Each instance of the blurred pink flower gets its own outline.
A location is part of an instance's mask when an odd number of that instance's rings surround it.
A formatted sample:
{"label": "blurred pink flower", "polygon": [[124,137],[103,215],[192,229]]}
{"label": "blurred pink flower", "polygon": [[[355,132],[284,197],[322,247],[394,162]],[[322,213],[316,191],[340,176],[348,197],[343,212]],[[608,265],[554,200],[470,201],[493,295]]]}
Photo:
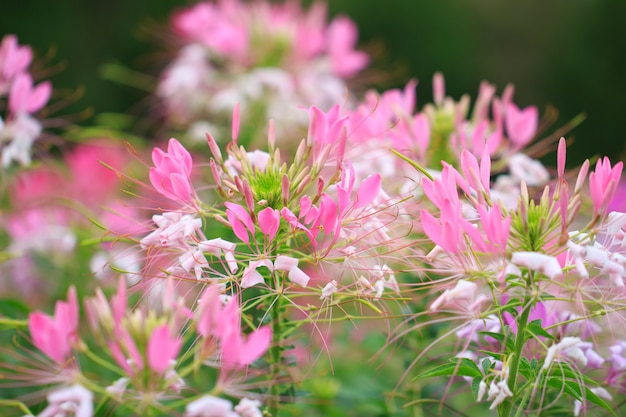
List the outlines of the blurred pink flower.
{"label": "blurred pink flower", "polygon": [[76,290],[73,286],[68,289],[68,301],[57,301],[54,316],[50,316],[40,312],[35,312],[30,314],[28,320],[28,327],[35,346],[60,365],[64,365],[71,352],[72,346],[77,340],[77,333],[79,314]]}
{"label": "blurred pink flower", "polygon": [[157,191],[164,196],[172,200],[192,205],[194,205],[196,200],[195,191],[191,183],[190,177],[192,169],[192,158],[188,151],[175,139],[171,138],[168,143],[168,151],[164,153],[161,149],[154,147],[152,154],[152,158],[155,166],[151,168],[149,176],[152,184]]}

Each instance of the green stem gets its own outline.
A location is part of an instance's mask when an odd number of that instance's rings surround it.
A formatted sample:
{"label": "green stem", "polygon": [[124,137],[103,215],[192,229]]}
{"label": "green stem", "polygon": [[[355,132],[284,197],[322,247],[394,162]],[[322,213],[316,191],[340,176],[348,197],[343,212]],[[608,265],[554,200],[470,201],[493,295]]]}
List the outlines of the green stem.
{"label": "green stem", "polygon": [[271,361],[270,368],[270,376],[272,383],[270,390],[270,397],[268,403],[268,410],[271,416],[278,416],[278,408],[280,401],[281,387],[279,382],[282,365],[282,348],[283,331],[282,326],[284,318],[284,301],[281,294],[278,294],[274,304],[270,309],[272,321],[272,344],[270,350]]}
{"label": "green stem", "polygon": [[0,317],[0,325],[3,325],[9,327],[24,327],[28,326],[28,320],[10,319],[11,318]]}
{"label": "green stem", "polygon": [[[518,317],[517,328],[513,358],[511,362],[507,384],[514,397],[516,393],[515,388],[518,371],[523,349],[526,341],[526,329],[531,308],[531,297],[528,291],[525,296],[523,305],[524,305],[521,315]],[[500,417],[509,417],[513,405],[513,401],[505,401],[502,405],[499,412]]]}
{"label": "green stem", "polygon": [[21,402],[16,400],[8,400],[0,399],[0,405],[8,407],[13,407],[17,408],[22,412],[27,414],[25,415],[31,415],[31,411]]}

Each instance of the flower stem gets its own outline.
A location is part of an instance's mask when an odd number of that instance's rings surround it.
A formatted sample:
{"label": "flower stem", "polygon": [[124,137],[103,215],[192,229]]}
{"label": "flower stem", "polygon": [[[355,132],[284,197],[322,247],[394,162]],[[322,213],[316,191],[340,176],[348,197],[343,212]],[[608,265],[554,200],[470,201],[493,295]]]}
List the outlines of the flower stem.
{"label": "flower stem", "polygon": [[281,386],[279,382],[282,365],[282,354],[283,348],[282,344],[283,334],[283,324],[285,307],[283,298],[280,293],[273,304],[270,308],[270,312],[272,321],[272,344],[270,348],[270,355],[271,359],[270,368],[270,378],[272,382],[270,390],[270,397],[268,403],[268,410],[271,416],[278,416],[278,408],[280,401]]}
{"label": "flower stem", "polygon": [[[524,299],[522,314],[518,316],[517,327],[513,357],[509,370],[509,375],[507,384],[512,393],[514,398],[516,393],[515,390],[516,380],[523,349],[526,341],[526,329],[531,308],[531,297],[529,292],[527,292]],[[499,413],[500,417],[509,417],[513,405],[513,401],[510,400],[503,403]]]}

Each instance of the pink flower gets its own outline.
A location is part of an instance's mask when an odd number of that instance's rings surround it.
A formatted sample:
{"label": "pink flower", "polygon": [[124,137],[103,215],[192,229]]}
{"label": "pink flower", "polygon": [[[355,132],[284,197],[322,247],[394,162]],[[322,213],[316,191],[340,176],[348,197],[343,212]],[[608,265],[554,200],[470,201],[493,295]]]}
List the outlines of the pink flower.
{"label": "pink flower", "polygon": [[280,213],[278,210],[268,207],[259,212],[257,217],[260,229],[262,233],[268,236],[269,241],[273,240],[278,230],[280,223]]}
{"label": "pink flower", "polygon": [[626,212],[626,181],[621,181],[617,186],[614,196],[611,201],[607,207],[607,212],[615,211],[620,212]]}
{"label": "pink flower", "polygon": [[37,86],[33,88],[33,82],[32,78],[29,74],[23,73],[16,76],[10,90],[8,107],[11,112],[15,114],[24,112],[29,113],[35,113],[45,106],[50,97],[52,89],[51,83],[47,81],[41,83]]}
{"label": "pink flower", "polygon": [[203,2],[176,14],[173,19],[173,27],[181,36],[189,40],[201,42],[219,54],[235,58],[244,56],[248,47],[248,31],[245,25],[236,19],[240,14],[236,2],[230,2],[234,7],[223,7],[222,3],[215,5],[208,2]]}
{"label": "pink flower", "polygon": [[236,296],[232,297],[223,308],[220,299],[219,286],[213,285],[206,288],[200,300],[196,319],[197,331],[203,337],[212,337],[219,340],[222,359],[227,368],[245,367],[251,364],[263,355],[271,343],[271,330],[269,326],[264,326],[245,336],[241,333],[241,314]]}
{"label": "pink flower", "polygon": [[520,149],[529,143],[536,133],[539,119],[537,106],[529,106],[521,110],[512,102],[505,103],[505,123],[508,136],[518,150]]}
{"label": "pink flower", "polygon": [[168,143],[168,149],[167,153],[158,148],[153,148],[152,157],[155,167],[150,168],[149,178],[152,184],[157,191],[164,196],[172,200],[194,205],[194,201],[196,197],[190,178],[192,167],[192,158],[188,151],[175,139],[171,138]]}
{"label": "pink flower", "polygon": [[271,271],[275,268],[274,267],[271,261],[267,259],[260,259],[262,260],[250,261],[249,266],[244,270],[240,284],[241,288],[248,288],[253,286],[265,282],[264,277],[256,270],[260,267],[263,266],[267,268]]}
{"label": "pink flower", "polygon": [[366,53],[353,50],[357,40],[357,29],[355,24],[349,19],[345,17],[337,17],[329,25],[327,34],[328,50],[329,55],[333,72],[340,77],[347,78],[352,76],[363,68],[367,66],[369,59]]}
{"label": "pink flower", "polygon": [[[221,345],[222,359],[226,367],[246,367],[253,363],[265,353],[271,344],[272,332],[269,326],[264,326],[252,332],[246,336],[242,335],[239,329],[231,326],[229,331],[224,333],[221,339]],[[230,303],[236,302],[234,297]]]}
{"label": "pink flower", "polygon": [[594,216],[605,212],[614,195],[620,180],[623,167],[623,163],[619,162],[612,167],[608,158],[606,157],[597,161],[595,171],[590,174],[589,179],[589,184],[594,210]]}
{"label": "pink flower", "polygon": [[250,242],[248,232],[254,236],[255,226],[253,221],[248,211],[241,206],[230,202],[226,202],[225,205],[227,208],[226,213],[228,220],[231,225],[236,236],[246,244]]}
{"label": "pink flower", "polygon": [[33,340],[33,344],[44,353],[58,364],[63,365],[71,353],[72,346],[77,339],[78,317],[79,311],[76,290],[72,285],[68,291],[68,302],[57,301],[55,308],[55,315],[52,317],[40,312],[30,313],[28,321],[29,331]]}
{"label": "pink flower", "polygon": [[18,46],[16,35],[6,35],[3,39],[0,45],[0,94],[5,93],[7,85],[15,76],[26,71],[32,60],[32,52],[30,47],[26,46]]}
{"label": "pink flower", "polygon": [[172,337],[169,328],[167,324],[164,324],[153,330],[147,345],[147,358],[149,367],[156,372],[160,374],[164,373],[169,368],[179,352],[182,345],[182,339],[177,336]]}

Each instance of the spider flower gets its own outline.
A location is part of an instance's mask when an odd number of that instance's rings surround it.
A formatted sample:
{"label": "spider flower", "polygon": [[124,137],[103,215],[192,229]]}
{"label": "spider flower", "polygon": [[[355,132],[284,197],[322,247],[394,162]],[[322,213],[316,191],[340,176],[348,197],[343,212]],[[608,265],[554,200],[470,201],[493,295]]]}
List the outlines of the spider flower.
{"label": "spider flower", "polygon": [[42,124],[35,115],[48,103],[52,90],[51,82],[47,81],[34,85],[32,75],[27,71],[32,59],[32,52],[29,46],[18,46],[16,35],[5,35],[0,46],[0,104],[8,110],[4,118],[0,115],[0,143],[1,163],[4,168],[8,167],[14,160],[24,165],[29,165],[31,161],[31,150],[33,143],[42,135]]}
{"label": "spider flower", "polygon": [[242,141],[259,140],[263,132],[252,125],[254,109],[262,119],[271,118],[280,122],[279,140],[306,127],[306,116],[296,107],[315,105],[325,109],[345,101],[346,79],[353,77],[366,66],[369,60],[365,53],[355,50],[357,31],[355,24],[345,16],[336,17],[327,25],[325,5],[316,2],[306,11],[297,3],[273,4],[267,1],[247,2],[237,1],[206,1],[176,12],[171,19],[172,32],[181,49],[176,52],[176,57],[162,73],[157,93],[164,106],[167,119],[173,127],[185,131],[187,135],[201,140],[207,129],[223,133],[229,111],[236,103],[240,103],[246,124],[251,124],[243,133]]}

